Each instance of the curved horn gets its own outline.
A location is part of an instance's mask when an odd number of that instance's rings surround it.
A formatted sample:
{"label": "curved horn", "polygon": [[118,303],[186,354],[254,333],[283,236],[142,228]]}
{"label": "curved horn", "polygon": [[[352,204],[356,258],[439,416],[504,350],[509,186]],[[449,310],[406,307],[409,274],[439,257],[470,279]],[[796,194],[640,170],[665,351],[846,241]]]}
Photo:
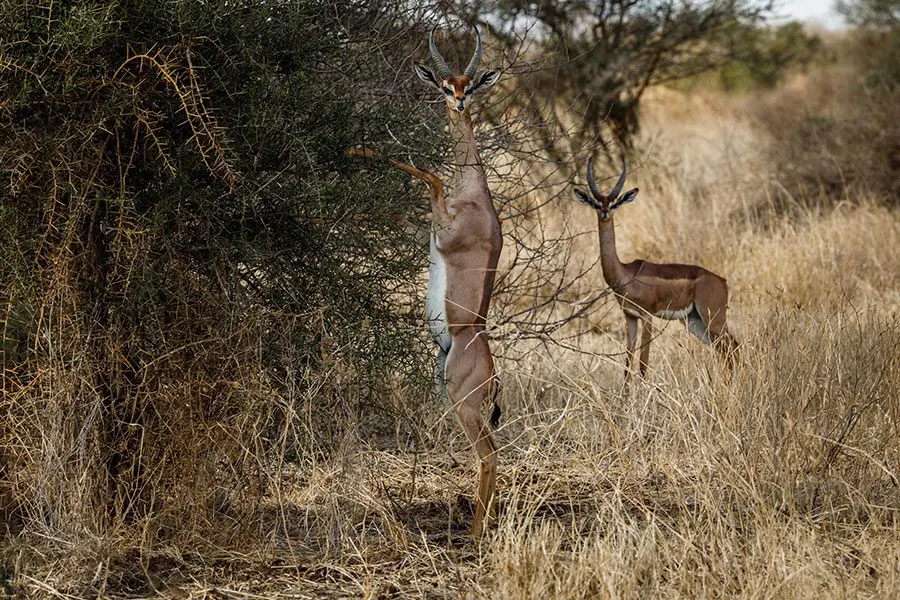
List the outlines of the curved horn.
{"label": "curved horn", "polygon": [[619,177],[618,181],[610,192],[609,197],[613,200],[617,199],[618,196],[622,189],[624,185],[627,173],[627,167],[624,156],[622,157],[623,163],[623,170]]}
{"label": "curved horn", "polygon": [[604,197],[595,181],[592,166],[594,156],[592,155],[588,163],[587,172],[587,182],[590,190],[596,199],[600,200],[600,199]]}
{"label": "curved horn", "polygon": [[436,66],[438,76],[442,79],[446,79],[452,76],[452,71],[438,50],[434,40],[434,33],[438,26],[436,25],[431,31],[429,38],[429,43],[430,55]]}
{"label": "curved horn", "polygon": [[473,56],[463,74],[470,79],[474,78],[480,64],[483,52],[482,40],[477,26],[475,27],[476,39],[476,47]]}

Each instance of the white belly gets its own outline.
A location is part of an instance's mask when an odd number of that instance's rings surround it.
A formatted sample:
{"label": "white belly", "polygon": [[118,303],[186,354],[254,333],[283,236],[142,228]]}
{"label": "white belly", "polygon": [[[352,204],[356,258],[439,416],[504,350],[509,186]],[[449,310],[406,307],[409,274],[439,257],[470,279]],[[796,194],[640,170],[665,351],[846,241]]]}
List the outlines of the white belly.
{"label": "white belly", "polygon": [[655,314],[656,317],[668,320],[680,320],[688,317],[694,309],[694,305],[692,303],[682,310],[664,310]]}
{"label": "white belly", "polygon": [[709,344],[710,341],[706,325],[700,316],[695,312],[691,317],[687,319],[687,327],[690,333],[691,333],[697,337],[705,344]]}
{"label": "white belly", "polygon": [[434,235],[432,234],[430,244],[430,260],[428,288],[426,298],[426,310],[425,317],[434,340],[444,351],[449,351],[451,341],[447,325],[446,308],[446,266],[442,257],[437,250]]}

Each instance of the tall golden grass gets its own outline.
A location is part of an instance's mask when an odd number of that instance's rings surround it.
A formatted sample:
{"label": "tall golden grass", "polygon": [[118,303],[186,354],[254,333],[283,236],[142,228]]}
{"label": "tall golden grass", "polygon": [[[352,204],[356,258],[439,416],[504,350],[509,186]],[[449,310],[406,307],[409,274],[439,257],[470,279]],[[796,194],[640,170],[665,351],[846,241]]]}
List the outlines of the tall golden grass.
{"label": "tall golden grass", "polygon": [[[729,98],[708,91],[687,96],[661,88],[650,95],[632,181],[642,189],[637,200],[616,213],[620,256],[701,264],[729,279],[730,325],[743,347],[735,372],[728,378],[712,353],[676,323],[658,324],[649,374],[627,397],[621,393],[624,322],[612,299],[577,325],[579,353],[556,346],[505,347],[499,367],[503,378],[499,510],[494,526],[478,544],[466,539],[475,474],[475,456],[446,413],[423,425],[420,440],[349,441],[337,457],[300,471],[285,463],[270,466],[268,496],[248,521],[236,523],[227,540],[199,538],[180,544],[160,534],[160,522],[147,522],[100,539],[87,534],[5,547],[9,585],[32,597],[150,596],[196,598],[331,597],[652,598],[701,597],[769,598],[900,597],[900,252],[900,214],[867,189],[847,186],[840,201],[823,206],[818,196],[797,198],[791,211],[771,127],[763,110],[795,93],[789,86],[764,99]],[[574,260],[593,261],[597,252],[594,218],[581,204],[563,201],[544,209],[542,217],[553,229],[580,234]],[[572,296],[605,287],[598,268]],[[417,403],[398,386],[398,405]]]}

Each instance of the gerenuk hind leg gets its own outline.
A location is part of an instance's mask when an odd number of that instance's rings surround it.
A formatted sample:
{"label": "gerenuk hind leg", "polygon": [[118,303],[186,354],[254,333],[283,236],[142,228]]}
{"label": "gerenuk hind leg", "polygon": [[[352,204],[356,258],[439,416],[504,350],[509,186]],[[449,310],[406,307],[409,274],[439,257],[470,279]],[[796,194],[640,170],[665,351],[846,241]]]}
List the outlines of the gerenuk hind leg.
{"label": "gerenuk hind leg", "polygon": [[492,398],[493,364],[487,340],[483,335],[472,334],[457,336],[447,358],[446,370],[449,395],[459,420],[476,451],[479,459],[479,480],[474,519],[471,531],[473,536],[480,536],[486,526],[485,520],[489,519],[493,509],[496,486],[496,473],[499,448],[488,425],[483,418],[481,411],[483,404]]}
{"label": "gerenuk hind leg", "polygon": [[708,342],[712,343],[716,351],[723,357],[729,370],[733,369],[735,355],[738,344],[727,328],[727,311],[728,295],[727,286],[721,279],[709,277],[703,280],[696,286],[695,299],[695,308],[697,313],[702,320],[708,338]]}

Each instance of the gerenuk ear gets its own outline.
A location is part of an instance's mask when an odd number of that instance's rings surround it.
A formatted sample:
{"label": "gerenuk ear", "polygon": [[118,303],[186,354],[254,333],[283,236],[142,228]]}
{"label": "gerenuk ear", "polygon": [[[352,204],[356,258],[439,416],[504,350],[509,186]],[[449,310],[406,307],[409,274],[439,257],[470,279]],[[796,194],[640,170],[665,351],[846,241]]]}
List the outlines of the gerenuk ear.
{"label": "gerenuk ear", "polygon": [[576,199],[588,205],[596,210],[601,209],[598,203],[586,193],[580,189],[576,188],[575,187],[574,192]]}
{"label": "gerenuk ear", "polygon": [[638,188],[634,188],[625,193],[621,198],[621,199],[616,202],[614,206],[616,208],[622,205],[630,202],[634,200],[637,195],[639,190]]}
{"label": "gerenuk ear", "polygon": [[414,64],[414,70],[417,76],[422,80],[440,89],[441,89],[441,84],[434,72],[427,66],[419,64]]}
{"label": "gerenuk ear", "polygon": [[501,73],[500,71],[492,70],[484,72],[476,78],[474,82],[468,88],[468,93],[474,93],[483,89],[486,89],[496,84],[500,77]]}

